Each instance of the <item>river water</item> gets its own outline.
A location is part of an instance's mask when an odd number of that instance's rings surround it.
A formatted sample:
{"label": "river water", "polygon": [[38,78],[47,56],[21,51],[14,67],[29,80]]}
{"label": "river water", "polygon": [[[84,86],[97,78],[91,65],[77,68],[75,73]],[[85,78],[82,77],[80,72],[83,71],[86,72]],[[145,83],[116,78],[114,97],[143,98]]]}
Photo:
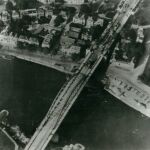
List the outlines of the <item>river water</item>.
{"label": "river water", "polygon": [[[60,136],[60,140],[59,145],[63,145],[71,143],[81,143],[86,146],[87,150],[149,150],[150,146],[150,120],[146,117],[135,111],[118,100],[103,90],[102,86],[94,80],[91,81],[95,88],[85,88],[77,100],[70,112],[67,116],[63,123],[59,128],[58,133]],[[31,136],[47,111],[54,98],[66,79],[65,75],[61,73],[51,69],[38,65],[24,61],[15,59],[9,60],[0,59],[0,109],[8,109],[10,113],[9,120],[12,125],[16,124],[20,126],[27,136]]]}

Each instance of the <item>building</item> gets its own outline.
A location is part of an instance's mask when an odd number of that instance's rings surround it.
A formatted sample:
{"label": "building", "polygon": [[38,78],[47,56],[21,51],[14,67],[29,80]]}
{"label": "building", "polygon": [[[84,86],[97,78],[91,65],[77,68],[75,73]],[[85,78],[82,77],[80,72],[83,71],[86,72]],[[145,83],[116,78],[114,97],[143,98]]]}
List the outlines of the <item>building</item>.
{"label": "building", "polygon": [[51,34],[47,34],[45,37],[43,42],[42,45],[43,48],[49,48],[50,46],[50,42],[53,37],[53,35]]}
{"label": "building", "polygon": [[78,46],[73,45],[69,48],[66,48],[62,47],[61,51],[67,56],[72,56],[74,54],[80,54],[80,49],[82,49]]}
{"label": "building", "polygon": [[25,9],[27,10],[21,10],[20,12],[22,17],[24,15],[29,15],[31,17],[38,17],[38,13],[36,9]]}
{"label": "building", "polygon": [[70,38],[66,36],[62,36],[61,41],[60,40],[61,47],[63,47],[65,49],[69,48],[75,43],[75,39]]}
{"label": "building", "polygon": [[72,31],[80,33],[81,32],[81,28],[73,27],[73,26],[69,29]]}
{"label": "building", "polygon": [[79,32],[69,31],[69,37],[71,38],[78,39],[79,37],[80,32],[79,34]]}
{"label": "building", "polygon": [[79,5],[83,4],[85,0],[65,0],[67,4],[74,5]]}
{"label": "building", "polygon": [[26,36],[22,35],[18,38],[18,40],[19,42],[26,43],[30,44],[30,42]]}
{"label": "building", "polygon": [[142,27],[140,27],[137,32],[137,37],[136,42],[139,43],[143,43],[144,39],[144,32]]}
{"label": "building", "polygon": [[65,148],[64,146],[62,150],[85,150],[85,147],[83,145],[79,144],[74,144],[76,145],[71,144],[70,145],[66,145]]}
{"label": "building", "polygon": [[77,45],[81,46],[85,46],[86,44],[84,40],[79,39],[77,42]]}
{"label": "building", "polygon": [[87,20],[86,24],[86,28],[90,29],[94,24],[94,22],[92,18],[93,17],[89,17]]}
{"label": "building", "polygon": [[96,22],[94,22],[95,27],[96,25],[100,25],[102,28],[104,24],[104,19],[99,18]]}
{"label": "building", "polygon": [[86,33],[82,33],[81,39],[87,41],[88,40],[92,41],[92,36],[90,34]]}
{"label": "building", "polygon": [[56,15],[52,15],[51,21],[50,21],[49,25],[53,27],[54,27],[55,23],[55,20],[57,16]]}
{"label": "building", "polygon": [[85,25],[85,20],[84,16],[79,17],[78,14],[73,18],[73,23],[84,25]]}
{"label": "building", "polygon": [[4,22],[8,21],[9,17],[9,15],[7,11],[3,11],[1,14],[1,20]]}
{"label": "building", "polygon": [[32,37],[29,39],[30,43],[30,44],[37,45],[38,47],[39,44],[38,39],[34,37]]}
{"label": "building", "polygon": [[53,2],[55,2],[55,0],[37,0],[40,2],[44,4],[49,4]]}
{"label": "building", "polygon": [[37,13],[38,17],[39,18],[45,16],[46,16],[46,12],[45,8],[41,7],[37,9],[38,15]]}
{"label": "building", "polygon": [[82,28],[81,26],[83,25],[74,24],[74,23],[70,25],[69,35],[68,36],[75,39],[78,39],[80,35]]}

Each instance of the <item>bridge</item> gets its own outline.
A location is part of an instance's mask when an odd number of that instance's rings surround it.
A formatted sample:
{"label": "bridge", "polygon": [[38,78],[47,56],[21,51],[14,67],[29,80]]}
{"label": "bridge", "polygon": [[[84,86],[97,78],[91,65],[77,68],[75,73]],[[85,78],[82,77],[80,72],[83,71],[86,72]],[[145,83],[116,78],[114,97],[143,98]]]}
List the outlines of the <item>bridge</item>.
{"label": "bridge", "polygon": [[65,83],[54,100],[50,108],[45,117],[25,148],[25,150],[44,150],[50,141],[62,122],[74,103],[86,84],[96,69],[101,62],[103,58],[105,58],[108,53],[118,34],[122,29],[125,24],[129,18],[133,13],[134,10],[138,5],[141,1],[139,0],[122,0],[118,6],[120,11],[117,12],[112,21],[108,26],[102,35],[97,46],[98,46],[98,48],[94,50],[93,46],[91,46],[91,50],[86,57],[84,61],[80,66],[78,70],[70,79],[70,80]]}

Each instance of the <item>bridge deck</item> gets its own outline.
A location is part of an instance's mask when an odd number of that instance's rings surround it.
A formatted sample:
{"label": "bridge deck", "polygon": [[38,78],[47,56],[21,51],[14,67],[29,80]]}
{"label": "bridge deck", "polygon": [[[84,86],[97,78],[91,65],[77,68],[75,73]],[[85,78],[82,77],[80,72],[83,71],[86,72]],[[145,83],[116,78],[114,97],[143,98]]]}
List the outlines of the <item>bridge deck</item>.
{"label": "bridge deck", "polygon": [[[25,150],[44,150],[49,142],[52,138],[70,109],[82,90],[87,82],[94,72],[101,61],[108,52],[108,51],[114,42],[114,41],[116,37],[123,27],[132,13],[133,9],[137,6],[140,1],[141,0],[122,0],[126,2],[122,6],[121,12],[122,10],[122,13],[118,12],[114,18],[112,22],[105,31],[100,40],[101,41],[98,50],[94,51],[93,53],[91,52],[87,55],[85,60],[81,65],[77,73],[73,75],[71,79],[65,84],[56,97],[46,116],[26,147]],[[91,61],[92,57],[96,54],[97,58],[95,60],[91,65]]]}

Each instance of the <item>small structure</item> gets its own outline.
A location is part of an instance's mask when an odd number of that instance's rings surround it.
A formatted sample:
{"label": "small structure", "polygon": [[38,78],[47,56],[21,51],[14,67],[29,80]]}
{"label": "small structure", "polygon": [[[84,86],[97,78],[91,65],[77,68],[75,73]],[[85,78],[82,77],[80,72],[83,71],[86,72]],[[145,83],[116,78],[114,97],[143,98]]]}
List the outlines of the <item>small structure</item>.
{"label": "small structure", "polygon": [[21,35],[18,39],[18,42],[27,43],[29,44],[30,42],[26,36]]}
{"label": "small structure", "polygon": [[10,130],[12,135],[13,135],[13,138],[17,141],[18,141],[24,145],[26,145],[29,141],[29,137],[28,139],[22,131],[21,133],[21,130],[19,126],[15,125],[16,126],[11,126]]}
{"label": "small structure", "polygon": [[83,32],[81,36],[81,39],[87,41],[88,40],[92,41],[92,35],[87,32]]}
{"label": "small structure", "polygon": [[132,24],[131,29],[133,29],[137,30],[137,37],[136,42],[141,43],[143,42],[144,38],[144,30],[146,30],[150,28],[150,25],[140,26],[136,24]]}
{"label": "small structure", "polygon": [[142,27],[140,27],[137,32],[137,37],[136,42],[139,43],[143,43],[144,37],[144,33],[142,32],[144,32]]}
{"label": "small structure", "polygon": [[80,38],[79,37],[79,33],[78,32],[70,31],[69,32],[69,37],[76,39]]}
{"label": "small structure", "polygon": [[12,12],[12,18],[15,19],[19,19],[20,18],[19,13],[17,13],[14,9]]}
{"label": "small structure", "polygon": [[93,21],[92,17],[88,17],[86,24],[86,28],[89,29],[94,25],[94,21]]}
{"label": "small structure", "polygon": [[49,4],[53,2],[55,2],[55,0],[37,0],[40,2],[44,4]]}
{"label": "small structure", "polygon": [[8,117],[9,113],[7,110],[2,110],[0,113],[0,123],[4,123],[5,122],[7,117]]}
{"label": "small structure", "polygon": [[1,14],[1,20],[4,22],[8,21],[9,17],[9,15],[7,11],[3,11]]}
{"label": "small structure", "polygon": [[76,15],[73,19],[73,23],[82,24],[80,25],[85,25],[85,20],[84,16],[79,17],[77,13]]}
{"label": "small structure", "polygon": [[67,4],[78,5],[80,5],[84,3],[84,0],[65,0]]}
{"label": "small structure", "polygon": [[81,31],[82,26],[81,28],[82,25],[80,26],[81,25],[77,26],[79,25],[73,23],[73,24],[70,25],[69,36],[70,37],[76,39],[78,39],[80,35]]}
{"label": "small structure", "polygon": [[34,37],[32,37],[29,39],[30,43],[30,44],[37,45],[38,47],[39,44],[38,39]]}
{"label": "small structure", "polygon": [[61,44],[61,46],[65,48],[69,48],[71,45],[75,43],[75,39],[70,38],[66,36],[62,36],[60,44]]}
{"label": "small structure", "polygon": [[53,35],[51,34],[47,34],[45,37],[43,42],[42,45],[43,48],[49,48],[50,46],[50,42],[53,37]]}
{"label": "small structure", "polygon": [[66,145],[65,148],[64,146],[62,150],[85,150],[85,147],[83,145],[79,144],[74,144],[76,145],[71,144],[70,145]]}
{"label": "small structure", "polygon": [[64,46],[61,50],[62,52],[68,56],[72,56],[74,54],[79,54],[80,53],[80,49],[82,49],[78,46],[73,46],[75,45],[71,46],[70,48],[64,48]]}
{"label": "small structure", "polygon": [[99,18],[96,22],[94,22],[95,27],[96,25],[100,25],[102,28],[104,24],[104,19]]}
{"label": "small structure", "polygon": [[36,9],[27,9],[25,10],[21,10],[20,12],[22,17],[24,15],[29,15],[31,17],[37,17],[38,15],[38,13]]}

